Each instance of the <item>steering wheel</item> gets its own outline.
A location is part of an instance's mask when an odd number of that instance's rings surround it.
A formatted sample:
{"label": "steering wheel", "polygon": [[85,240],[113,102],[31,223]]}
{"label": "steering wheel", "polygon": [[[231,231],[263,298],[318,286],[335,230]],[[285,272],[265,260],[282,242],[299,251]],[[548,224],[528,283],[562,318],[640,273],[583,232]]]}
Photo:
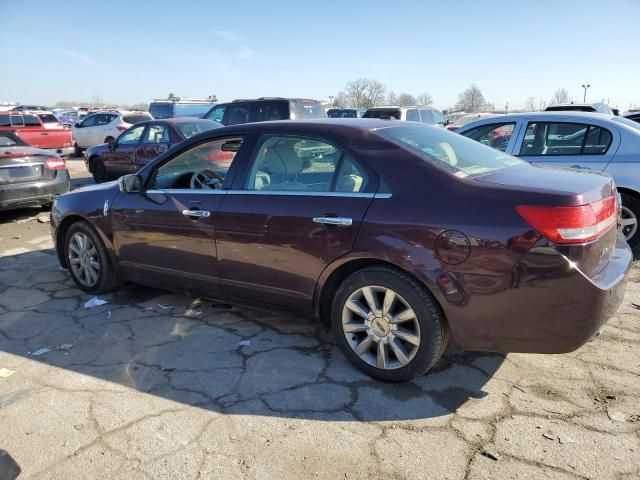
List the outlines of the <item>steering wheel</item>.
{"label": "steering wheel", "polygon": [[204,168],[194,172],[190,180],[190,189],[217,189],[216,185],[220,185],[220,189],[224,178],[224,177],[218,173],[212,170]]}

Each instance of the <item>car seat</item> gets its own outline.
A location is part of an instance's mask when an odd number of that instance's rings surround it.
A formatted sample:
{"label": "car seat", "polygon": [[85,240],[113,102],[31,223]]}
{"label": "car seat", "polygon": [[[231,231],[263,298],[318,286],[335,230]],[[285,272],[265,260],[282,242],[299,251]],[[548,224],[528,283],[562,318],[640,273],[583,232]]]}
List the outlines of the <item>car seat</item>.
{"label": "car seat", "polygon": [[304,165],[301,159],[297,155],[292,145],[288,144],[280,144],[269,147],[264,158],[264,165],[271,177],[271,183],[263,186],[262,190],[307,190],[307,186],[297,181],[297,175],[301,173],[304,169]]}

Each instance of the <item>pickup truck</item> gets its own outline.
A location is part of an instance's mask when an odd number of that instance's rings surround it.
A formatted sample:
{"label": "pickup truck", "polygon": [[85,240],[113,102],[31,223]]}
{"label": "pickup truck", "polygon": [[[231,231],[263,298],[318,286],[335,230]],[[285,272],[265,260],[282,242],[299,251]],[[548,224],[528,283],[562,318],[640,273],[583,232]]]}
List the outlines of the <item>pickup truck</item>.
{"label": "pickup truck", "polygon": [[25,112],[0,112],[0,130],[13,132],[17,136],[26,143],[34,147],[54,152],[62,156],[69,156],[74,152],[72,131],[67,128],[47,128],[37,114]]}

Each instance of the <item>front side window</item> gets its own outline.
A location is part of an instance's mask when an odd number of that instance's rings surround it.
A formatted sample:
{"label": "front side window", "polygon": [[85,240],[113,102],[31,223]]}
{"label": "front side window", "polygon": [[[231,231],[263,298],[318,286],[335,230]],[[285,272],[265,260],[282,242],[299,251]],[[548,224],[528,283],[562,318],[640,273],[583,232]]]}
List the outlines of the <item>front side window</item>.
{"label": "front side window", "polygon": [[183,152],[159,167],[155,175],[154,184],[156,188],[182,189],[186,188],[203,189],[213,189],[220,188],[235,156],[243,144],[243,137],[230,137],[212,140],[202,143]]}
{"label": "front side window", "polygon": [[82,121],[81,126],[81,127],[85,128],[86,127],[91,127],[96,125],[96,122],[99,115],[95,114],[97,115],[92,115],[88,116]]}
{"label": "front side window", "polygon": [[23,121],[25,126],[36,126],[40,128],[41,124],[38,118],[34,115],[24,115],[23,117]]}
{"label": "front side window", "polygon": [[219,105],[215,107],[206,115],[207,119],[219,122],[222,122],[224,115],[226,107],[226,105]]}
{"label": "front side window", "polygon": [[109,114],[98,114],[96,117],[95,125],[106,125],[110,123],[113,117]]}
{"label": "front side window", "polygon": [[169,134],[168,128],[163,125],[159,125],[150,125],[144,137],[143,142],[145,144],[151,144],[170,143]]}
{"label": "front side window", "polygon": [[224,116],[224,125],[232,125],[241,124],[249,122],[249,104],[233,104],[228,106],[227,107]]}
{"label": "front side window", "polygon": [[401,126],[396,125],[377,129],[375,133],[417,154],[426,160],[451,172],[465,176],[475,176],[495,172],[510,167],[524,164],[524,162],[512,156],[491,148],[484,146],[477,142],[458,134],[437,128],[431,128],[425,125],[406,124]]}
{"label": "front side window", "polygon": [[39,116],[42,122],[46,124],[49,123],[49,124],[54,123],[59,123],[58,119],[52,114],[40,114]]}
{"label": "front side window", "polygon": [[506,149],[513,133],[515,126],[515,122],[510,123],[494,123],[480,126],[461,133],[466,137],[470,138],[485,145],[492,147],[504,152]]}
{"label": "front side window", "polygon": [[327,142],[319,139],[302,137],[268,136],[261,142],[245,187],[249,190],[313,192],[363,192],[367,185],[368,177],[342,150]]}
{"label": "front side window", "polygon": [[419,122],[420,120],[419,114],[417,109],[408,109],[406,113],[406,120],[409,121],[414,121]]}
{"label": "front side window", "polygon": [[117,141],[118,145],[133,145],[138,143],[146,126],[140,126],[132,128],[125,132],[119,137]]}
{"label": "front side window", "polygon": [[575,155],[592,155],[605,154],[611,144],[612,136],[608,130],[592,125],[561,122],[529,122],[520,151],[520,156],[552,156]]}

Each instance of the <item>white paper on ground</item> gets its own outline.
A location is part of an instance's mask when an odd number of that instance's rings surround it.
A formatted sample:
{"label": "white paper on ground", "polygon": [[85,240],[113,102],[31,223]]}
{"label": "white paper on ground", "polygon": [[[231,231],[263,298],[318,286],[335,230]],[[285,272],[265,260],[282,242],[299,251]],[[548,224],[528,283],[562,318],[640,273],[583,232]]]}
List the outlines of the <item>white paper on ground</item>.
{"label": "white paper on ground", "polygon": [[103,305],[108,303],[106,300],[100,299],[98,297],[94,297],[84,303],[84,309],[88,309]]}

